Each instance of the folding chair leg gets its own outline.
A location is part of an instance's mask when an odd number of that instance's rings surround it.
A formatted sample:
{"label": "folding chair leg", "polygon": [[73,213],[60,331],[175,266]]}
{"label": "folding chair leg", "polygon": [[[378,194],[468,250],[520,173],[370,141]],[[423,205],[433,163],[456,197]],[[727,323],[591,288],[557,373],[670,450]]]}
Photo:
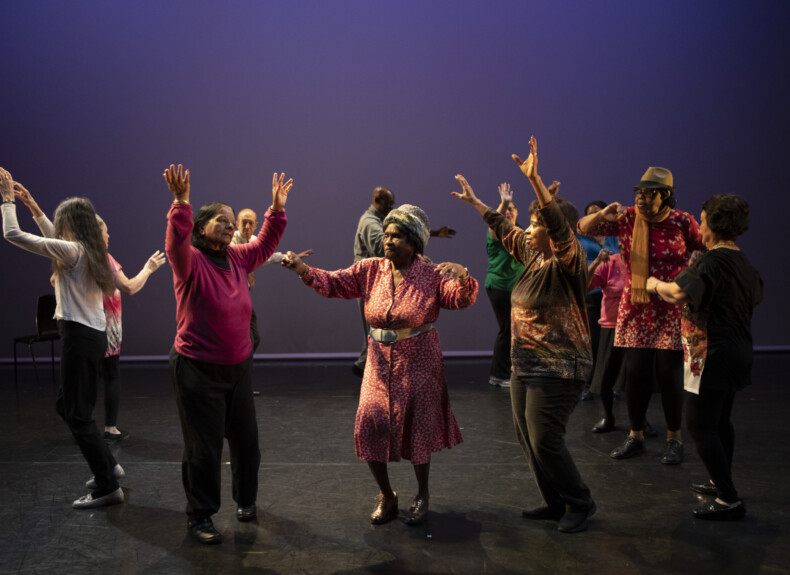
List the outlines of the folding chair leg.
{"label": "folding chair leg", "polygon": [[51,348],[51,356],[52,378],[54,384],[56,382],[55,373],[54,349],[54,340],[50,340]]}

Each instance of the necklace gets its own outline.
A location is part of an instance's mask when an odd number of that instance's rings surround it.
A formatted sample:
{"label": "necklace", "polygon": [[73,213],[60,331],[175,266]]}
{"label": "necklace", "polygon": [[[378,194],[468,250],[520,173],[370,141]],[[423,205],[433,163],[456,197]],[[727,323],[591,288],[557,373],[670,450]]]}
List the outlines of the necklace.
{"label": "necklace", "polygon": [[709,247],[709,251],[716,249],[723,246],[728,246],[735,247],[735,242],[731,240],[726,240],[728,241],[722,241],[717,243],[710,248]]}

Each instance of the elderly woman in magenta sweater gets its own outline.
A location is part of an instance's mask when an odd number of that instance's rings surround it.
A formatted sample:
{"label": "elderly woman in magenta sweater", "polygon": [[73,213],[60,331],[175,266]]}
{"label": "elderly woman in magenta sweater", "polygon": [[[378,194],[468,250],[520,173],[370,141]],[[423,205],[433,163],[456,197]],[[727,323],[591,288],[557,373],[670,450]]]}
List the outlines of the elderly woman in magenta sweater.
{"label": "elderly woman in magenta sweater", "polygon": [[229,439],[233,482],[232,489],[239,522],[256,519],[256,501],[260,460],[257,425],[251,385],[252,347],[249,330],[252,307],[246,275],[263,264],[274,252],[286,225],[285,205],[293,180],[284,181],[284,175],[274,175],[272,185],[273,200],[256,242],[231,246],[236,218],[231,206],[217,202],[204,205],[198,212],[193,224],[189,172],[171,165],[163,175],[175,199],[168,214],[166,253],[173,269],[177,311],[177,334],[170,356],[170,367],[185,445],[182,461],[182,479],[187,498],[188,531],[201,543],[212,544],[221,542],[221,534],[214,528],[211,517],[220,508],[220,473],[223,438]]}

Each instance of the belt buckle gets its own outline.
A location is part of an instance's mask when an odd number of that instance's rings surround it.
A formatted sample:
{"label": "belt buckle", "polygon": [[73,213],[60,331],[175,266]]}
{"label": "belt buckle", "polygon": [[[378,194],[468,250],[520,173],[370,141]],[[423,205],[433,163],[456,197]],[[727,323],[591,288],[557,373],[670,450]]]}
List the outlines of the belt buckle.
{"label": "belt buckle", "polygon": [[398,341],[398,333],[394,330],[386,330],[382,329],[381,332],[382,340],[381,338],[380,343],[384,345],[389,346],[393,345],[394,343]]}

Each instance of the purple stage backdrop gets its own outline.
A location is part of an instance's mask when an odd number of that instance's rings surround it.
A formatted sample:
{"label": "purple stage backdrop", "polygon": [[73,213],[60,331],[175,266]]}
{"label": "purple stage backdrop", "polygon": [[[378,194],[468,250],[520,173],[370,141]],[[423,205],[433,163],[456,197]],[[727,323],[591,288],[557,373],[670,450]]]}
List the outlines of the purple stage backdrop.
{"label": "purple stage backdrop", "polygon": [[[649,165],[664,166],[674,171],[679,208],[699,216],[701,201],[715,193],[736,192],[752,203],[752,228],[739,242],[764,277],[766,298],[753,319],[757,347],[790,347],[787,246],[781,240],[788,214],[787,138],[790,131],[790,4],[783,1],[724,2],[720,0],[571,2],[501,1],[269,1],[139,0],[132,2],[30,0],[2,3],[0,42],[0,164],[29,188],[50,217],[60,199],[78,194],[90,197],[110,228],[110,251],[131,278],[155,249],[163,249],[166,214],[172,198],[160,174],[169,163],[182,163],[191,170],[193,204],[217,200],[263,213],[271,201],[270,182],[273,171],[283,171],[296,182],[287,206],[289,224],[280,248],[317,251],[307,263],[332,270],[351,264],[354,229],[375,185],[390,186],[398,202],[424,207],[434,226],[450,225],[459,231],[453,239],[432,239],[426,251],[433,260],[462,262],[481,283],[486,273],[485,227],[476,211],[449,195],[458,188],[452,176],[462,172],[482,199],[495,206],[499,182],[510,182],[523,215],[534,193],[509,156],[528,153],[528,137],[534,133],[540,142],[542,177],[562,181],[561,194],[581,208],[593,198],[633,204],[632,188]],[[264,339],[259,354],[356,353],[363,341],[356,303],[322,299],[286,270],[269,267],[259,271],[253,297]],[[0,358],[11,357],[12,337],[32,331],[36,295],[49,292],[49,261],[2,242]],[[124,356],[165,356],[175,336],[175,306],[170,269],[159,270],[140,294],[124,299]],[[445,351],[489,351],[495,336],[495,319],[484,292],[471,310],[443,313],[438,324]],[[27,231],[38,231],[20,203],[20,222]]]}

